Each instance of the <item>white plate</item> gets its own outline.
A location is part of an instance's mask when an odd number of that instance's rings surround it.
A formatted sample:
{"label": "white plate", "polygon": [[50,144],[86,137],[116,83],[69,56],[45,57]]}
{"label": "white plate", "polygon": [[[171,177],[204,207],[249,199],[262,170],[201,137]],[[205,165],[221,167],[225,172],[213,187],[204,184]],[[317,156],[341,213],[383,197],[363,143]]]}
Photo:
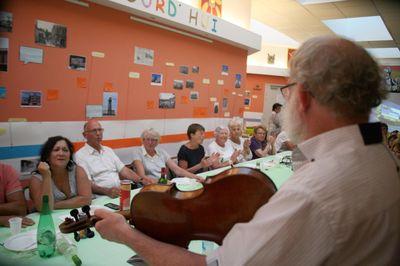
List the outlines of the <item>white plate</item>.
{"label": "white plate", "polygon": [[178,190],[183,191],[192,191],[197,190],[202,188],[203,186],[202,184],[198,182],[194,179],[186,177],[182,177],[184,178],[175,178],[170,181],[174,183],[175,183]]}
{"label": "white plate", "polygon": [[[34,230],[30,230],[30,231],[17,234],[6,239],[4,243],[4,247],[9,250],[19,252],[32,250],[37,248],[37,231],[36,229]],[[56,231],[56,235],[57,239],[61,239],[61,233],[60,231]]]}

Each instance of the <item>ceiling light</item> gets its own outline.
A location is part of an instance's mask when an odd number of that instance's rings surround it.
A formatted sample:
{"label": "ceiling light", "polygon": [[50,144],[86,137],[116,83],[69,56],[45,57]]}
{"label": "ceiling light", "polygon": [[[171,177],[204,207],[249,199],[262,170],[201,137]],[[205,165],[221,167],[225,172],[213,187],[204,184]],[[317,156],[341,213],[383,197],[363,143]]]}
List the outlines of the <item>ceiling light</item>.
{"label": "ceiling light", "polygon": [[400,50],[396,47],[392,47],[394,48],[366,48],[366,49],[373,57],[378,58],[400,58]]}
{"label": "ceiling light", "polygon": [[371,16],[367,17],[362,17],[350,18],[338,19],[322,20],[323,23],[332,30],[336,34],[350,39],[356,41],[374,41],[393,40],[384,23],[380,16]]}

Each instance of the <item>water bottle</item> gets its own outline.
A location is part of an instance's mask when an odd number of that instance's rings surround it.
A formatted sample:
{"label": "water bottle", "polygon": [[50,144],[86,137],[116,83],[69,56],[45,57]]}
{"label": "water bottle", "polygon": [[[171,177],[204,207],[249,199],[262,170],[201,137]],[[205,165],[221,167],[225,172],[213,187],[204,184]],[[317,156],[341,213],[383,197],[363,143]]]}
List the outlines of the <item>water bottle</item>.
{"label": "water bottle", "polygon": [[42,197],[42,205],[39,222],[37,232],[37,249],[39,253],[40,257],[50,257],[55,253],[56,238],[55,229],[49,205],[49,198],[47,194]]}
{"label": "water bottle", "polygon": [[207,241],[203,240],[202,243],[202,254],[207,255],[212,251],[214,250],[214,242],[210,241]]}
{"label": "water bottle", "polygon": [[63,235],[62,235],[60,239],[57,242],[57,251],[62,254],[63,254],[66,259],[71,263],[73,263],[73,265],[78,266],[82,265],[82,261],[80,259],[77,254],[77,248],[75,244],[72,241],[68,239]]}

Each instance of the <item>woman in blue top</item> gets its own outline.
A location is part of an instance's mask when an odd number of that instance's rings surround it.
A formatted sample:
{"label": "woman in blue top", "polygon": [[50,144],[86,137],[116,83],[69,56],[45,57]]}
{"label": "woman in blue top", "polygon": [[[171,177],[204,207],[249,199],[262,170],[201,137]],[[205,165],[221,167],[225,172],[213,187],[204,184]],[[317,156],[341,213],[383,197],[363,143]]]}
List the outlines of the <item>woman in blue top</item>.
{"label": "woman in blue top", "polygon": [[254,127],[254,131],[252,139],[251,137],[250,149],[253,155],[252,159],[255,159],[275,154],[274,145],[275,137],[272,135],[268,136],[268,140],[267,137],[267,131],[265,127],[261,125]]}
{"label": "woman in blue top", "polygon": [[37,210],[40,211],[42,206],[42,195],[49,195],[49,204],[51,209],[65,209],[76,208],[85,205],[91,204],[91,184],[85,171],[73,161],[73,144],[66,138],[61,136],[49,137],[41,148],[40,162],[30,181],[30,195]]}

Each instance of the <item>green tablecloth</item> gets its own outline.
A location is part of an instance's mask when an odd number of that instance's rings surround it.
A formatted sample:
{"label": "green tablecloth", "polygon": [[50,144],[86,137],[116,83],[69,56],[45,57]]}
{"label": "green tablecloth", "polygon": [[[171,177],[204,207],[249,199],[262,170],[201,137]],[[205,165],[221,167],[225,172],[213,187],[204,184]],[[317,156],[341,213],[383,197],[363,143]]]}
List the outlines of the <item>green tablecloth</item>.
{"label": "green tablecloth", "polygon": [[[77,243],[78,251],[78,255],[81,259],[84,265],[111,265],[115,266],[122,265],[129,265],[125,262],[132,256],[135,255],[135,252],[123,245],[108,241],[101,238],[97,232],[95,232],[95,237],[91,239],[83,239]],[[10,251],[0,246],[0,265],[72,265],[72,263],[65,259],[64,256],[56,252],[54,256],[50,258],[40,258],[36,250],[25,252],[16,252]],[[263,169],[263,163],[272,161],[279,162],[282,157],[286,155],[290,155],[290,153],[281,153],[281,154],[238,164],[238,166],[256,167],[257,162],[260,162],[261,170],[271,178],[279,190],[283,182],[289,178],[292,172],[289,168],[278,163],[274,166],[267,169]],[[92,201],[92,206],[102,206],[106,203],[110,202],[119,204],[119,199],[113,199],[103,196]],[[62,221],[59,217],[68,214],[70,210],[55,210],[52,215],[56,228]],[[39,218],[39,213],[33,213],[27,216],[37,223],[33,226],[22,229],[22,232],[27,232],[32,230],[36,231]],[[5,240],[11,236],[9,228],[0,227],[0,243],[4,243]],[[194,252],[201,253],[202,249],[201,245],[201,241],[192,241],[188,249]],[[204,177],[215,175],[229,168],[229,167],[218,169],[200,174]],[[140,190],[132,190],[131,199]],[[73,240],[73,233],[66,236]]]}

